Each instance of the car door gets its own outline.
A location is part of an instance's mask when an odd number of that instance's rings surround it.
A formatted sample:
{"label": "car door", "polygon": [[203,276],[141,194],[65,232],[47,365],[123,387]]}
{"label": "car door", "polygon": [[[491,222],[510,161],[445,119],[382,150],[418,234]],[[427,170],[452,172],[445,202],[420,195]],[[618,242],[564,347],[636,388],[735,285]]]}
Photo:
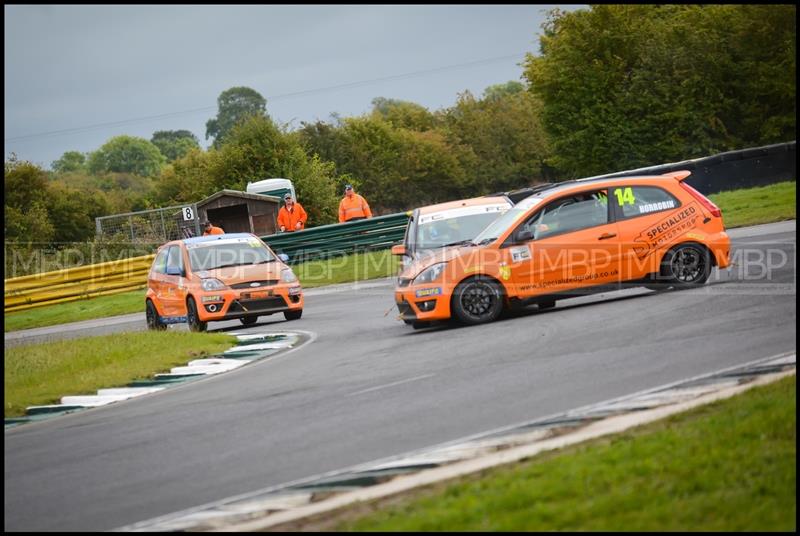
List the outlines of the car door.
{"label": "car door", "polygon": [[617,226],[614,220],[614,213],[609,207],[607,189],[568,194],[549,203],[519,226],[519,232],[528,231],[529,235],[511,234],[531,238],[523,244],[510,245],[507,249],[507,269],[518,294],[522,298],[561,292],[617,282],[619,278],[620,249]]}
{"label": "car door", "polygon": [[613,188],[609,198],[615,211],[615,217],[618,223],[622,259],[621,266],[621,276],[623,280],[633,280],[640,279],[649,273],[657,272],[660,255],[654,253],[661,249],[668,248],[678,236],[693,228],[695,219],[701,215],[700,210],[692,206],[683,206],[679,200],[665,189],[650,185],[623,185]]}
{"label": "car door", "polygon": [[161,300],[165,311],[166,316],[181,316],[186,314],[185,300],[184,269],[183,257],[181,249],[179,245],[172,245],[168,251],[166,269],[162,282],[162,296]]}
{"label": "car door", "polygon": [[168,251],[167,247],[158,252],[148,275],[148,285],[154,296],[154,300],[160,313],[165,313],[163,300],[164,288],[164,282],[166,275],[166,266]]}

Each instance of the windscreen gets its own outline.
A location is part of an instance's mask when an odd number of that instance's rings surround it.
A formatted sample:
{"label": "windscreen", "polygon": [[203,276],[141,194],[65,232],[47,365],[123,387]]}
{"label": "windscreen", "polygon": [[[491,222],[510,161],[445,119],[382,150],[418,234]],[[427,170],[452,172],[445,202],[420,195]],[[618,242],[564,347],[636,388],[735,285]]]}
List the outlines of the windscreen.
{"label": "windscreen", "polygon": [[539,204],[542,199],[537,196],[532,196],[523,200],[495,220],[474,238],[473,242],[477,244],[484,243],[489,243],[495,240],[517,221],[528,213],[531,208]]}
{"label": "windscreen", "polygon": [[417,228],[416,244],[418,250],[430,250],[471,240],[498,217],[509,208],[509,204],[500,204],[459,208],[421,216]]}
{"label": "windscreen", "polygon": [[193,272],[231,266],[257,264],[275,261],[276,257],[256,238],[249,239],[242,239],[219,241],[187,245],[191,268]]}

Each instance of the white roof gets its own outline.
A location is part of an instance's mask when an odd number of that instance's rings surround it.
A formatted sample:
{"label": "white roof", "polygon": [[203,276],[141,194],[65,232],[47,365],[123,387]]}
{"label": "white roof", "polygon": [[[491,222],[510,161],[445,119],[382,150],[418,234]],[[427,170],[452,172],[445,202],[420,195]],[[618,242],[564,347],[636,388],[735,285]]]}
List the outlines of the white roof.
{"label": "white roof", "polygon": [[291,188],[292,184],[290,180],[283,178],[272,178],[252,183],[248,182],[246,189],[247,192],[253,192],[258,190],[262,190],[284,188]]}

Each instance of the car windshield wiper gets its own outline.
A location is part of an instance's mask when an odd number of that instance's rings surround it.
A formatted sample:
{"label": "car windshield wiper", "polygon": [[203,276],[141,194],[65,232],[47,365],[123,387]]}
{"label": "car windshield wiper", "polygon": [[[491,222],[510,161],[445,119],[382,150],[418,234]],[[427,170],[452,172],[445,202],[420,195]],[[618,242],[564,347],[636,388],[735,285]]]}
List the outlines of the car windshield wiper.
{"label": "car windshield wiper", "polygon": [[459,245],[474,245],[471,239],[466,239],[468,240],[463,240],[450,243],[444,245],[439,247],[447,247]]}
{"label": "car windshield wiper", "polygon": [[277,259],[268,259],[266,260],[259,261],[255,263],[252,264],[260,264],[273,262],[277,262]]}
{"label": "car windshield wiper", "polygon": [[248,263],[240,262],[238,263],[233,263],[225,264],[213,267],[214,268],[209,268],[209,270],[217,269],[236,266],[250,265],[253,263],[246,262]]}
{"label": "car windshield wiper", "polygon": [[487,238],[476,244],[474,245],[479,246],[485,245],[492,242],[497,239],[497,237],[493,237],[491,238]]}

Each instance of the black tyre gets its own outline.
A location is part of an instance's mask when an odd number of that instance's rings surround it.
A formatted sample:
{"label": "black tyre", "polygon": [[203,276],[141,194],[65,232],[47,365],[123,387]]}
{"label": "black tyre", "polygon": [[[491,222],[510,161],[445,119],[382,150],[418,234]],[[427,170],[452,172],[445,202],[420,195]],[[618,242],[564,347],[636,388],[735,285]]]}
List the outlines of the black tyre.
{"label": "black tyre", "polygon": [[166,330],[167,326],[162,321],[152,301],[148,299],[146,302],[146,316],[147,326],[149,330],[154,330],[161,331]]}
{"label": "black tyre", "polygon": [[503,311],[503,293],[500,284],[491,279],[483,277],[475,277],[461,282],[454,291],[451,304],[451,308],[457,320],[465,324],[474,325],[495,321]]}
{"label": "black tyre", "polygon": [[707,249],[699,244],[688,243],[679,245],[667,252],[662,260],[660,272],[656,282],[645,285],[649,288],[661,289],[670,287],[677,289],[691,288],[703,285],[711,274],[711,258]]}
{"label": "black tyre", "polygon": [[207,323],[200,320],[198,313],[196,304],[193,298],[190,296],[187,300],[187,323],[191,331],[196,332],[204,332],[207,328]]}
{"label": "black tyre", "polygon": [[301,309],[297,310],[288,310],[283,313],[287,321],[296,320],[300,319],[302,316],[303,311],[304,310]]}
{"label": "black tyre", "polygon": [[243,325],[248,326],[254,325],[257,321],[258,320],[258,316],[245,316],[247,317],[242,317],[241,316],[240,321]]}

